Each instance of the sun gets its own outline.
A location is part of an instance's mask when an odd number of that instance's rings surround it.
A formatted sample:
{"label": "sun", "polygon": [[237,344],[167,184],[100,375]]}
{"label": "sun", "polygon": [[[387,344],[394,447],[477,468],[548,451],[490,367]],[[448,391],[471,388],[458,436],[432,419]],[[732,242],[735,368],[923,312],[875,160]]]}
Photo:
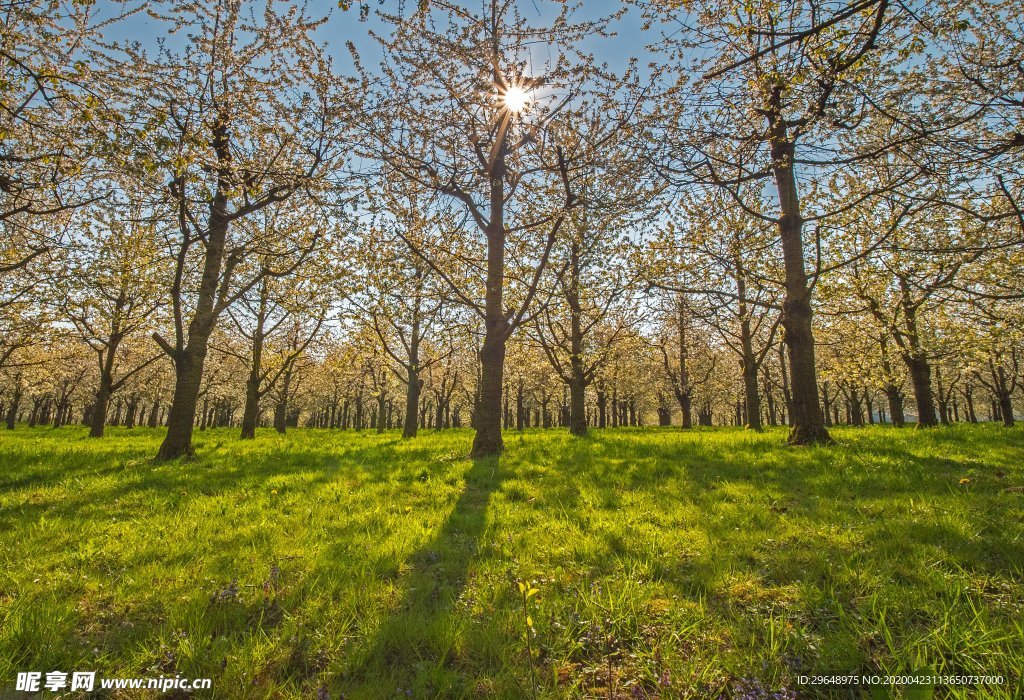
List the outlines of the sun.
{"label": "sun", "polygon": [[516,113],[522,112],[526,108],[528,101],[528,97],[525,91],[520,87],[514,85],[508,87],[501,96],[501,100],[503,105],[509,112]]}

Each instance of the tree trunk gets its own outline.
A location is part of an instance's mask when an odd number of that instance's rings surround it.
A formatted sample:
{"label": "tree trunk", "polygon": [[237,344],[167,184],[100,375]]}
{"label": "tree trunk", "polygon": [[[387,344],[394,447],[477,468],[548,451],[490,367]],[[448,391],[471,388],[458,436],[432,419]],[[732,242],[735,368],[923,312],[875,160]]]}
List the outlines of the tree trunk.
{"label": "tree trunk", "polygon": [[799,445],[830,443],[831,438],[824,424],[824,416],[819,402],[812,320],[811,294],[804,265],[803,224],[793,163],[796,145],[788,139],[787,128],[780,107],[782,86],[778,86],[773,94],[770,139],[773,170],[781,212],[778,223],[785,268],[785,293],[782,322],[784,333],[783,339],[789,351],[791,391],[792,395],[790,444]]}
{"label": "tree trunk", "polygon": [[517,382],[516,399],[516,430],[520,432],[524,430],[526,417],[524,413],[524,381],[521,377]]}
{"label": "tree trunk", "polygon": [[175,386],[169,414],[168,431],[157,455],[157,460],[168,460],[180,457],[191,457],[194,453],[192,437],[204,363],[207,351],[206,343],[208,335],[201,338],[190,338],[189,344],[175,361]]}
{"label": "tree trunk", "polygon": [[217,155],[219,167],[217,188],[210,202],[203,269],[197,296],[195,311],[187,330],[187,341],[171,355],[175,365],[175,385],[169,416],[167,432],[156,459],[165,460],[194,455],[192,437],[203,369],[208,349],[208,341],[218,319],[217,293],[220,282],[229,223],[227,208],[226,164],[230,163],[229,122],[227,115],[222,115],[213,128],[212,145]]}
{"label": "tree trunk", "polygon": [[506,232],[504,222],[504,188],[506,144],[502,136],[490,174],[490,219],[487,225],[487,268],[484,311],[485,329],[483,344],[479,352],[480,368],[479,396],[474,417],[475,434],[470,456],[475,458],[499,455],[504,448],[501,432],[503,373],[507,337],[510,330],[503,303]]}
{"label": "tree trunk", "polygon": [[100,378],[100,383],[96,393],[96,396],[91,414],[91,421],[89,437],[97,438],[103,437],[104,433],[108,409],[110,394],[110,377],[103,373]]}
{"label": "tree trunk", "polygon": [[586,390],[586,385],[584,380],[577,377],[569,384],[570,394],[569,421],[569,429],[570,433],[576,436],[584,436],[587,431],[585,398]]}
{"label": "tree trunk", "polygon": [[933,427],[938,424],[931,384],[931,369],[926,357],[919,356],[904,355],[904,359],[910,373],[914,390],[916,408],[918,417],[917,423],[918,427]]}
{"label": "tree trunk", "polygon": [[905,418],[903,401],[904,401],[902,392],[898,386],[891,384],[887,384],[884,388],[888,403],[892,424],[897,427],[904,427],[905,423]]}
{"label": "tree trunk", "polygon": [[742,371],[746,409],[746,427],[759,432],[763,430],[761,418],[761,406],[758,382],[758,368],[751,349],[749,355],[745,350],[742,365]]}
{"label": "tree trunk", "polygon": [[265,278],[260,285],[259,303],[256,318],[255,328],[253,329],[249,376],[246,382],[245,400],[241,428],[240,439],[254,439],[259,410],[262,364],[262,353],[265,336],[265,327],[269,297],[269,288]]}
{"label": "tree trunk", "polygon": [[418,371],[414,368],[410,368],[408,372],[407,385],[406,404],[403,428],[402,438],[413,438],[417,436],[418,420],[418,408],[423,384],[423,380],[419,378]]}
{"label": "tree trunk", "polygon": [[998,398],[1003,425],[1007,427],[1013,427],[1015,424],[1015,419],[1013,411],[1012,398],[1009,392],[1004,391],[1000,391]]}
{"label": "tree trunk", "polygon": [[19,405],[22,397],[22,390],[19,379],[16,383],[10,406],[8,407],[6,419],[6,429],[11,430],[15,429],[16,420],[18,416]]}
{"label": "tree trunk", "polygon": [[278,401],[275,407],[274,422],[274,428],[280,434],[286,434],[287,426],[287,417],[290,386],[292,378],[292,370],[290,366],[282,375],[282,382]]}
{"label": "tree trunk", "polygon": [[160,399],[159,394],[155,399],[150,411],[147,422],[147,426],[150,428],[157,428],[160,409]]}

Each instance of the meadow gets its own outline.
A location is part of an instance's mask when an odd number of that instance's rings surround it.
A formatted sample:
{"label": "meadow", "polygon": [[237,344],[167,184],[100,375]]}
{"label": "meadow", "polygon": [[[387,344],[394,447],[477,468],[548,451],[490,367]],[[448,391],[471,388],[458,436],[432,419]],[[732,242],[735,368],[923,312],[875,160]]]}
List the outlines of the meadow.
{"label": "meadow", "polygon": [[[265,430],[246,443],[227,428],[197,432],[197,460],[153,463],[163,430],[113,428],[99,441],[78,427],[18,429],[0,434],[0,697],[19,671],[96,670],[101,677],[211,677],[214,687],[195,696],[225,698],[586,698],[1019,697],[1024,683],[1024,497],[1024,430],[960,425],[935,429],[837,428],[835,447],[787,448],[780,428],[757,434],[736,429],[608,429],[579,440],[555,429],[506,434],[507,452],[499,459],[469,460],[471,431],[430,432],[404,442],[398,435],[301,429],[284,436]],[[1003,684],[832,688],[798,682],[816,674],[915,674],[1002,675]],[[151,697],[142,691],[118,691],[101,697]]]}

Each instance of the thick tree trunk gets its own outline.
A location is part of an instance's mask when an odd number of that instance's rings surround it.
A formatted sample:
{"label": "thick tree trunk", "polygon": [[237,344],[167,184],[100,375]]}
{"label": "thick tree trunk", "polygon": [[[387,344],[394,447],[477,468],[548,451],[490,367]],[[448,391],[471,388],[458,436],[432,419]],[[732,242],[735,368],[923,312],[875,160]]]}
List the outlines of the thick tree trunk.
{"label": "thick tree trunk", "polygon": [[1012,398],[1009,392],[1004,391],[1000,391],[998,398],[1003,425],[1009,427],[1015,426],[1015,419],[1013,411]]}
{"label": "thick tree trunk", "polygon": [[221,279],[229,221],[227,213],[227,169],[230,165],[229,118],[223,113],[213,128],[212,145],[217,155],[219,167],[217,189],[210,203],[203,266],[194,314],[188,326],[184,346],[176,350],[172,356],[175,366],[175,385],[169,415],[167,432],[156,459],[165,460],[193,456],[192,437],[200,388],[209,339],[217,321],[217,294]]}
{"label": "thick tree trunk", "polygon": [[795,145],[788,139],[787,128],[779,106],[781,86],[773,97],[773,117],[770,128],[771,150],[774,174],[781,212],[778,223],[785,269],[785,293],[782,322],[784,333],[783,339],[789,351],[791,391],[792,395],[790,444],[801,445],[831,443],[831,438],[825,426],[822,408],[819,402],[812,323],[811,291],[809,287],[804,262],[804,250],[802,231],[803,222],[793,164]]}
{"label": "thick tree trunk", "polygon": [[919,356],[904,355],[904,360],[910,373],[914,392],[917,415],[917,427],[935,427],[938,423],[934,402],[934,398],[931,385],[931,366],[925,357]]}
{"label": "thick tree trunk", "polygon": [[584,380],[580,378],[576,378],[569,384],[570,394],[570,399],[569,416],[570,420],[569,429],[570,433],[577,436],[582,436],[586,434],[587,430],[585,397],[586,393],[586,384]]}
{"label": "thick tree trunk", "polygon": [[191,457],[194,453],[192,439],[195,417],[207,348],[208,335],[190,333],[189,343],[176,359],[175,366],[175,386],[168,419],[168,431],[157,455],[158,460],[167,460],[183,457]]}
{"label": "thick tree trunk", "polygon": [[7,411],[6,420],[6,428],[9,430],[14,430],[18,415],[19,407],[22,396],[22,390],[20,386],[16,384],[12,399]]}
{"label": "thick tree trunk", "polygon": [[110,396],[110,377],[103,373],[100,378],[99,388],[97,390],[91,414],[91,420],[89,437],[97,438],[103,437],[104,433],[107,415]]}
{"label": "thick tree trunk", "polygon": [[405,412],[402,438],[413,438],[417,436],[418,420],[418,408],[423,384],[423,380],[419,378],[418,372],[414,367],[408,370],[407,383],[406,405]]}
{"label": "thick tree trunk", "polygon": [[892,424],[897,427],[904,427],[905,423],[905,417],[903,401],[904,401],[902,390],[898,386],[891,384],[887,384],[884,389],[887,399]]}
{"label": "thick tree trunk", "polygon": [[470,456],[475,458],[499,455],[504,449],[501,431],[503,374],[507,339],[510,329],[503,302],[506,234],[504,220],[504,186],[506,145],[503,141],[498,148],[490,174],[490,219],[487,225],[487,268],[484,311],[485,329],[483,344],[479,353],[480,367],[479,397],[474,417],[475,434]]}

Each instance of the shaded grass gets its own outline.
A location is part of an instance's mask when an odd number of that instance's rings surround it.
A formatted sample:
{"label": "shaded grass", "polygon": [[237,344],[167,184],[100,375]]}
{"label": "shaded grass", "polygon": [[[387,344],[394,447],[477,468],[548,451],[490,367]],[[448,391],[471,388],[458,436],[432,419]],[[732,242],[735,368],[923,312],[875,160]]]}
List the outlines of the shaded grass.
{"label": "shaded grass", "polygon": [[[18,430],[0,434],[0,689],[12,684],[17,670],[97,670],[100,676],[213,677],[213,697],[277,698],[329,697],[528,697],[531,685],[518,580],[531,580],[539,590],[530,610],[541,694],[547,697],[731,697],[746,677],[757,687],[828,697],[826,689],[797,685],[799,674],[904,674],[927,668],[939,674],[1002,674],[1004,686],[940,688],[937,697],[1017,697],[1024,658],[1024,496],[1003,489],[1024,483],[1024,432],[989,426],[958,426],[940,430],[836,429],[839,447],[800,449],[784,447],[782,431],[617,429],[576,441],[558,430],[508,434],[502,459],[469,461],[470,431],[431,433],[409,442],[385,435],[302,430],[240,443],[232,430],[202,432],[195,462],[152,463],[162,431],[114,429],[104,440],[90,440],[81,428]],[[857,691],[835,690],[833,697],[858,697]]]}

